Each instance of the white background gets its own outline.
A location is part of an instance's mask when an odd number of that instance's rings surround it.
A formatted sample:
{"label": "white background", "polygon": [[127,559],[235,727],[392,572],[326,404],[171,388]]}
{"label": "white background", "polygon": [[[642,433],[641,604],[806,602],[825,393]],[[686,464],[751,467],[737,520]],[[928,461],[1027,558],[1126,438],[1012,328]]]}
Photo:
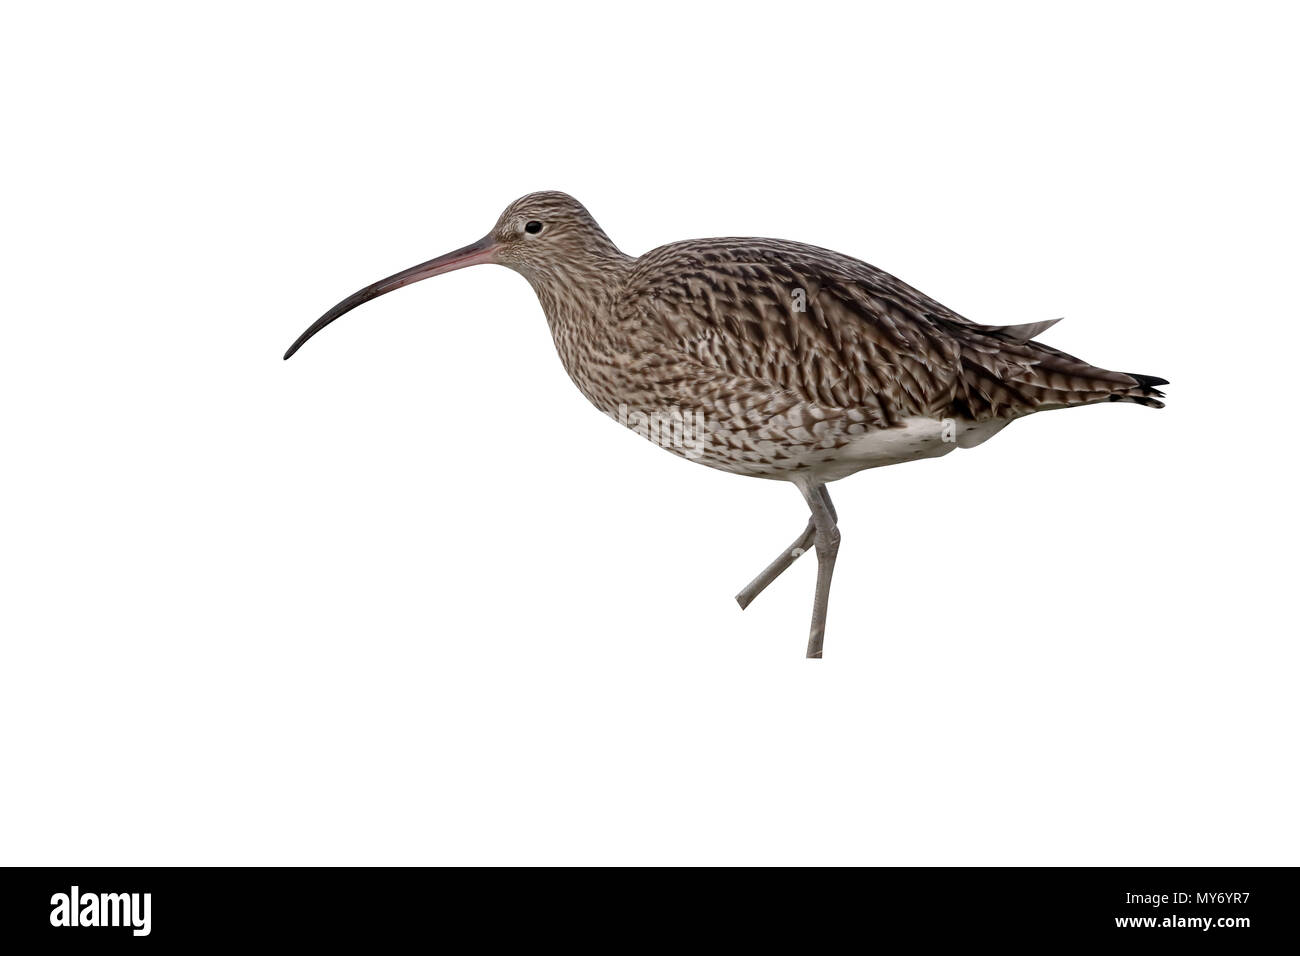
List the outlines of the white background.
{"label": "white background", "polygon": [[[87,4],[8,11],[0,40],[4,106],[0,728],[0,862],[22,864],[434,863],[1297,864],[1294,383],[1297,352],[1294,21],[1283,5],[1109,4],[491,4]],[[980,323],[1067,318],[1044,339],[1101,365],[1169,377],[1166,411],[1117,404],[1035,416],[972,452],[858,475],[832,487],[844,530],[823,662],[803,660],[815,562],[806,558],[742,614],[731,596],[804,526],[804,504],[793,487],[716,473],[658,450],[589,407],[564,376],[530,287],[503,268],[475,268],[404,290],[349,314],[285,364],[280,353],[320,313],[357,287],[479,237],[518,194],[556,187],[577,195],[628,253],[706,235],[771,235],[817,243],[872,261]]]}

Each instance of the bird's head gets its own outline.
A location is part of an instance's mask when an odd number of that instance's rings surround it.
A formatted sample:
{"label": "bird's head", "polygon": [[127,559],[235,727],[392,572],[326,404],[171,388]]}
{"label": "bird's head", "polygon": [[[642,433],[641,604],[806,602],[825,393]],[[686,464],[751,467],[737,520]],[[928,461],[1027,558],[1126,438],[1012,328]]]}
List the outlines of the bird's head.
{"label": "bird's head", "polygon": [[566,193],[555,191],[530,193],[511,203],[502,214],[490,234],[496,245],[495,261],[527,275],[545,273],[569,263],[617,252],[611,241],[584,206]]}
{"label": "bird's head", "polygon": [[603,263],[625,258],[579,201],[560,191],[546,191],[528,194],[508,205],[488,235],[466,246],[393,275],[364,288],[338,303],[302,333],[283,357],[288,360],[309,338],[338,318],[367,301],[421,280],[478,264],[492,263],[506,266],[526,276],[534,285],[577,280],[586,272],[597,272]]}

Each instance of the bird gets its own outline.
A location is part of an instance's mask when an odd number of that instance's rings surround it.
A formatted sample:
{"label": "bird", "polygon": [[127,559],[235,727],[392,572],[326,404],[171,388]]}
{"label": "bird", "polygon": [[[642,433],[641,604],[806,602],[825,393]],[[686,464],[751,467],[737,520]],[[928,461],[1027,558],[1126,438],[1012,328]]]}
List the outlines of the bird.
{"label": "bird", "polygon": [[743,610],[805,552],[814,550],[818,566],[806,657],[822,658],[831,581],[842,536],[827,485],[867,469],[937,457],[982,444],[1013,421],[1037,412],[1109,401],[1163,408],[1162,377],[1105,370],[1036,340],[1060,319],[1014,325],[976,324],[879,268],[844,254],[799,242],[762,238],[709,238],[668,243],[638,257],[622,253],[584,206],[565,192],[533,192],[510,203],[487,234],[475,242],[375,282],[340,301],[305,330],[283,355],[286,361],[324,327],[364,303],[421,280],[479,264],[499,264],[524,276],[538,297],[564,370],[593,406],[674,454],[731,474],[790,482],[801,494],[811,514],[802,533],[735,596]]}

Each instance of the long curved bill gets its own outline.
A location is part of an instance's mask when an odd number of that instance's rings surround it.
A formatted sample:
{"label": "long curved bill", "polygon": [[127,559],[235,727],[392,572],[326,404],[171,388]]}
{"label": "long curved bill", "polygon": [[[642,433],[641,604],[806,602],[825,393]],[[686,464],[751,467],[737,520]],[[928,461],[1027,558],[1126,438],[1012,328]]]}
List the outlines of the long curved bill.
{"label": "long curved bill", "polygon": [[489,235],[471,244],[388,277],[362,289],[338,303],[303,332],[282,357],[287,360],[312,336],[341,316],[370,300],[421,280],[470,266],[493,261],[496,245],[494,237]]}

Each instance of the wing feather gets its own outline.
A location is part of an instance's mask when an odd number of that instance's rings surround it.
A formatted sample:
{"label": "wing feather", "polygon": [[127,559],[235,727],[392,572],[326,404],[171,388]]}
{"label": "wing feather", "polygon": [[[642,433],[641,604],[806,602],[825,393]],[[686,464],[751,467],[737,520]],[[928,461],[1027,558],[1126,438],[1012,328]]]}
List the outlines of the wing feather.
{"label": "wing feather", "polygon": [[1114,396],[1136,401],[1159,394],[1130,375],[1098,368],[1031,339],[1057,321],[990,327],[973,323],[891,275],[858,260],[818,247],[777,240],[728,238],[675,243],[642,256],[622,289],[617,308],[621,317],[661,337],[661,344],[716,370],[821,407],[862,410],[864,423],[875,428],[894,426],[904,417],[961,415],[975,421],[1023,414],[1045,407],[1101,401]]}

